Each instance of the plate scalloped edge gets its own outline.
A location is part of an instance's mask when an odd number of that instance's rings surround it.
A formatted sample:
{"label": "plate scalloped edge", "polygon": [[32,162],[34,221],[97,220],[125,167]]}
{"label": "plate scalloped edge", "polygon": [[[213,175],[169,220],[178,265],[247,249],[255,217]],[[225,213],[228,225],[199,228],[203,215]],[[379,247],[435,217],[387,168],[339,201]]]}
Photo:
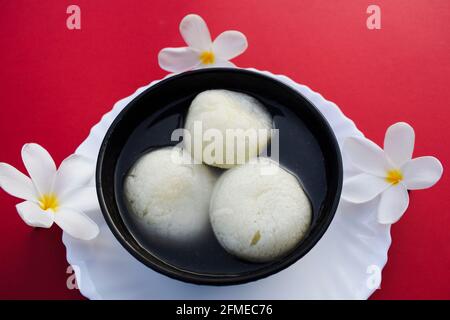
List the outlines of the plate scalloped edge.
{"label": "plate scalloped edge", "polygon": [[[89,241],[82,241],[75,239],[64,233],[62,239],[67,251],[67,261],[72,265],[80,292],[89,299],[324,299],[367,299],[377,288],[377,282],[381,280],[381,272],[387,261],[387,253],[391,243],[390,227],[379,224],[376,220],[376,207],[378,199],[359,205],[351,204],[341,200],[335,217],[326,233],[313,249],[300,260],[288,268],[267,278],[237,286],[217,287],[193,285],[171,279],[159,274],[140,263],[125,250],[114,237],[105,222],[99,210],[86,213],[99,224],[100,234],[96,239]],[[340,145],[347,136],[364,136],[356,127],[353,121],[346,117],[337,105],[327,100],[321,95],[283,75],[275,75],[269,72],[250,68],[248,70],[261,73],[279,80],[300,92],[318,108],[330,124]],[[104,115],[99,123],[92,128],[89,135],[75,152],[96,161],[100,145],[107,130],[114,119],[125,106],[144,90],[160,81],[156,80],[145,86],[138,89],[130,96],[120,100],[115,104],[112,110]],[[355,175],[355,170],[343,154],[344,177]],[[164,79],[173,76],[168,74]]]}

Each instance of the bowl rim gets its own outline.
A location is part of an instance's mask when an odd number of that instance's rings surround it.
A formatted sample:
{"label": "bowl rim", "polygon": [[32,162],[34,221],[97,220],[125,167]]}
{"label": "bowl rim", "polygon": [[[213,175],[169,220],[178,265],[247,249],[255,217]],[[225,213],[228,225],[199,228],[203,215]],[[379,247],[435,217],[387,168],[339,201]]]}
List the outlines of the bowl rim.
{"label": "bowl rim", "polygon": [[[241,284],[258,280],[274,274],[288,267],[301,259],[316,245],[328,229],[335,215],[340,199],[343,181],[343,168],[341,151],[336,137],[330,125],[325,117],[312,102],[297,90],[275,78],[262,73],[245,69],[233,68],[209,68],[205,69],[193,70],[168,76],[147,88],[131,100],[116,117],[109,127],[102,141],[97,158],[95,178],[97,195],[102,214],[110,230],[122,246],[136,259],[148,267],[161,274],[180,281],[202,285],[213,285],[217,286]],[[104,195],[102,185],[102,170],[108,144],[112,134],[131,106],[150,90],[155,89],[177,79],[188,77],[194,74],[204,74],[217,72],[232,73],[241,73],[262,78],[273,82],[291,92],[307,102],[308,107],[315,117],[320,119],[327,131],[330,145],[335,152],[337,169],[336,176],[337,187],[335,195],[321,226],[320,231],[307,236],[309,243],[299,253],[286,256],[260,269],[243,273],[239,275],[207,275],[184,270],[171,265],[156,257],[155,258],[160,264],[154,262],[137,251],[129,242],[118,228],[112,218],[107,206],[107,200]]]}

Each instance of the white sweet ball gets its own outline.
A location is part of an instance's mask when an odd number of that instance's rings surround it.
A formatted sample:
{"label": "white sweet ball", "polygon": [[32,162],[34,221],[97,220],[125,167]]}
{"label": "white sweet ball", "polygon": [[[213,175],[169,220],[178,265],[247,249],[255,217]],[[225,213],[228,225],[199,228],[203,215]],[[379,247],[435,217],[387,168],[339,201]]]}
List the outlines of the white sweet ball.
{"label": "white sweet ball", "polygon": [[279,258],[291,251],[304,237],[308,231],[311,223],[312,213],[310,202],[296,177],[267,158],[261,158],[254,163],[250,163],[230,169],[221,176],[217,182],[211,198],[210,217],[214,232],[220,244],[230,253],[242,259],[254,262],[266,262]]}
{"label": "white sweet ball", "polygon": [[201,164],[194,164],[188,153],[177,147],[160,149],[148,153],[141,157],[132,168],[125,179],[124,186],[125,196],[131,210],[135,215],[138,221],[145,230],[169,240],[186,240],[195,239],[210,227],[208,214],[210,198],[217,177],[212,168]]}
{"label": "white sweet ball", "polygon": [[[197,161],[222,168],[230,168],[238,164],[242,164],[261,153],[266,147],[270,138],[272,126],[272,119],[264,106],[256,99],[246,94],[225,90],[210,90],[199,93],[191,103],[185,123],[185,128],[190,134],[190,139],[184,138],[185,147]],[[216,137],[217,133],[223,139],[219,142]],[[199,147],[194,147],[197,142]],[[227,133],[229,139],[227,144]],[[196,130],[196,126],[201,130]]]}

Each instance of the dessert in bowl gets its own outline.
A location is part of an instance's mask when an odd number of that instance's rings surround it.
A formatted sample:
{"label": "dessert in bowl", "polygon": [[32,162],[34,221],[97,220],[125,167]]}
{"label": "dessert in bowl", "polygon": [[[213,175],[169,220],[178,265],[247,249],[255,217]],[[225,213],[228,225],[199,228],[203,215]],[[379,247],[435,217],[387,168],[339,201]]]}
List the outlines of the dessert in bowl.
{"label": "dessert in bowl", "polygon": [[[224,285],[242,283],[258,279],[282,270],[302,257],[318,242],[331,222],[339,202],[342,183],[342,165],[339,147],[332,131],[325,119],[309,101],[296,91],[273,78],[246,70],[217,68],[187,72],[172,76],[150,87],[133,100],[119,115],[108,130],[99,153],[96,176],[97,190],[104,217],[116,238],[133,256],[154,270],[180,280],[200,284]],[[227,131],[238,130],[233,136],[234,145],[227,140]],[[257,133],[256,140],[251,139],[252,130]],[[221,143],[217,143],[220,136],[226,136]],[[195,124],[200,124],[201,128],[195,132]]]}

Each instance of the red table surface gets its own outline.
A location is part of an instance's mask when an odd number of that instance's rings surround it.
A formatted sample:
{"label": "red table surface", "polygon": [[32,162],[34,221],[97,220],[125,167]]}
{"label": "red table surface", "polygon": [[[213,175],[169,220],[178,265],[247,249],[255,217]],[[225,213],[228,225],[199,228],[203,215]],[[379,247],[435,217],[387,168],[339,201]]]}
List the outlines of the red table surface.
{"label": "red table surface", "polygon": [[[157,55],[160,48],[184,45],[178,31],[178,23],[187,13],[197,13],[205,18],[214,37],[224,30],[238,29],[247,35],[249,43],[248,51],[233,61],[241,67],[252,67],[286,75],[309,86],[340,106],[366,136],[381,144],[386,128],[397,121],[407,121],[416,129],[415,156],[432,155],[438,157],[446,169],[450,164],[449,140],[450,92],[449,86],[450,62],[450,1],[408,0],[271,1],[259,0],[244,1],[102,0],[48,0],[44,1],[2,0],[0,12],[0,131],[1,141],[0,160],[24,170],[20,155],[22,144],[35,141],[48,149],[58,163],[67,156],[86,138],[90,129],[116,101],[132,93],[137,88],[167,74],[157,66]],[[446,172],[440,182],[433,188],[412,193],[410,207],[400,222],[392,227],[392,244],[387,265],[383,271],[382,288],[373,295],[373,299],[450,299],[450,180]],[[0,191],[1,218],[0,229],[0,298],[29,298],[78,299],[83,297],[77,290],[68,290],[66,283],[68,277],[64,246],[61,241],[61,230],[55,227],[49,230],[28,228],[15,211],[17,200]],[[75,3],[81,7],[82,29],[73,31],[66,29],[66,7]],[[377,4],[381,7],[382,30],[368,30],[366,26],[368,4]]]}

